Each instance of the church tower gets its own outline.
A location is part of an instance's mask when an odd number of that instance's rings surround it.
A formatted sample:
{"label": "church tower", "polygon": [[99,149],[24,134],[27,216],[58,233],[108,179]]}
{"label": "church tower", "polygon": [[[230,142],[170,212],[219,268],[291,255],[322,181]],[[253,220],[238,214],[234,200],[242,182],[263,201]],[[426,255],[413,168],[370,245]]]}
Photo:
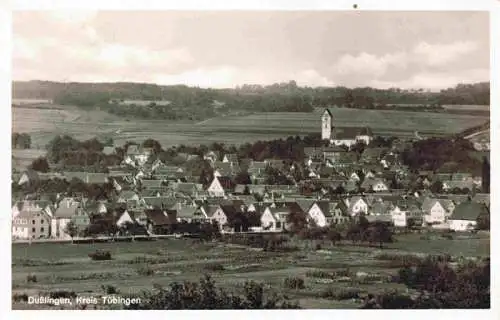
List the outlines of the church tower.
{"label": "church tower", "polygon": [[321,125],[322,131],[321,129],[322,134],[321,136],[323,140],[329,140],[333,137],[331,136],[332,132],[332,125],[333,119],[331,113],[327,110],[329,109],[325,109],[324,113],[322,114],[321,121]]}

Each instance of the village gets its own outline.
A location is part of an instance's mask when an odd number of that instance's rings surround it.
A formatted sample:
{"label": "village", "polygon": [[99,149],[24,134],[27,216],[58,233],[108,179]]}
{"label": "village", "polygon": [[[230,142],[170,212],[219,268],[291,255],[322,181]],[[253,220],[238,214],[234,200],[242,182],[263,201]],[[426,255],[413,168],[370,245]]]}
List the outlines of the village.
{"label": "village", "polygon": [[[407,166],[402,163],[401,153],[412,141],[396,140],[389,147],[371,147],[374,136],[369,128],[338,128],[330,112],[327,108],[321,117],[321,138],[328,142],[321,147],[304,147],[305,162],[301,164],[291,163],[285,159],[266,159],[262,161],[239,159],[236,153],[222,154],[211,149],[203,155],[203,160],[209,163],[213,171],[207,184],[199,183],[199,177],[189,176],[185,166],[166,164],[153,156],[154,149],[133,144],[128,146],[121,165],[110,167],[108,173],[74,172],[37,172],[30,169],[13,176],[13,184],[20,188],[39,183],[44,180],[57,179],[90,184],[111,186],[112,198],[101,197],[69,196],[61,192],[55,196],[38,192],[23,199],[13,199],[12,216],[12,240],[20,241],[70,240],[76,238],[121,235],[137,235],[148,236],[196,232],[187,225],[213,224],[223,233],[251,232],[278,233],[290,230],[291,217],[302,217],[308,226],[325,227],[346,224],[363,216],[370,222],[382,222],[397,229],[437,229],[461,232],[478,230],[478,219],[489,218],[489,194],[485,184],[490,182],[487,171],[478,176],[467,172],[440,173],[421,171],[411,175]],[[266,184],[270,173],[289,179],[287,184],[279,184],[280,178],[273,184]],[[299,169],[304,171],[305,178],[297,182],[293,173]],[[244,172],[248,178],[246,183],[237,183],[236,177]],[[361,153],[352,150],[360,144],[367,145]],[[186,155],[186,159],[200,158],[200,155]]]}

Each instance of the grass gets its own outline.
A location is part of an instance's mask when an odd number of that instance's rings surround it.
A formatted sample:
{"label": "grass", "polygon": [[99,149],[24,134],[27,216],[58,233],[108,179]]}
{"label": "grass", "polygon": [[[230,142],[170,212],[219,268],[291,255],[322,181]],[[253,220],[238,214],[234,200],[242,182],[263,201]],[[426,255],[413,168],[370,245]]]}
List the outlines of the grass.
{"label": "grass", "polygon": [[[124,295],[135,295],[144,290],[152,290],[154,285],[167,286],[174,281],[197,281],[205,273],[210,273],[218,285],[231,291],[242,290],[245,280],[254,280],[265,284],[299,302],[305,308],[356,308],[361,304],[350,300],[331,300],[351,295],[351,291],[371,293],[386,289],[405,288],[398,284],[380,280],[397,273],[398,268],[378,259],[382,257],[389,259],[395,254],[414,254],[407,249],[430,253],[436,251],[459,255],[469,250],[472,256],[476,256],[487,239],[453,240],[439,240],[431,245],[417,237],[397,236],[398,241],[387,249],[359,248],[348,245],[328,248],[322,251],[304,250],[300,252],[281,253],[269,252],[256,252],[249,249],[232,247],[221,244],[199,244],[195,246],[185,239],[169,239],[150,242],[77,244],[61,244],[45,243],[12,245],[13,272],[12,277],[13,296],[19,301],[13,303],[13,309],[25,309],[29,307],[23,301],[23,294],[34,295],[45,292],[74,291],[78,296],[100,295],[104,292],[115,290]],[[113,260],[103,261],[92,261],[87,254],[99,251],[110,251]],[[287,279],[304,279],[299,291],[292,285],[284,285]],[[26,277],[36,275],[37,282],[28,282]]]}
{"label": "grass", "polygon": [[[13,131],[32,133],[33,149],[43,148],[56,134],[70,134],[82,139],[88,139],[97,136],[108,136],[113,138],[117,144],[122,144],[129,140],[141,142],[148,138],[156,139],[165,147],[181,144],[208,144],[214,142],[223,142],[227,144],[236,144],[281,138],[304,134],[319,133],[320,113],[259,113],[241,116],[218,117],[196,123],[188,122],[184,123],[162,120],[140,120],[123,118],[98,110],[87,111],[64,105],[64,109],[28,108],[17,107],[12,109]],[[413,112],[381,110],[339,109],[334,112],[334,117],[341,126],[370,126],[376,135],[394,135],[402,137],[412,135],[416,129],[423,135],[440,135],[454,133],[485,122],[490,117],[461,114]]]}

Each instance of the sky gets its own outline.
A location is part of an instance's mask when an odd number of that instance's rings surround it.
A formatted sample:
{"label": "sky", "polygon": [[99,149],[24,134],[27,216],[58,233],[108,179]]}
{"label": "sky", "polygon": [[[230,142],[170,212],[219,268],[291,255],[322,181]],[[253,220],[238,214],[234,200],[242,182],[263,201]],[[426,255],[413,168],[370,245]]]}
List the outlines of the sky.
{"label": "sky", "polygon": [[12,74],[13,80],[34,80],[100,82],[144,82],[164,85],[183,84],[202,87],[228,88],[246,84],[269,84],[294,80],[301,86],[333,86],[420,89],[437,90],[465,83],[489,81],[489,15],[483,12],[446,12],[308,11],[226,11],[200,12],[174,11],[17,11],[13,13],[13,29]]}

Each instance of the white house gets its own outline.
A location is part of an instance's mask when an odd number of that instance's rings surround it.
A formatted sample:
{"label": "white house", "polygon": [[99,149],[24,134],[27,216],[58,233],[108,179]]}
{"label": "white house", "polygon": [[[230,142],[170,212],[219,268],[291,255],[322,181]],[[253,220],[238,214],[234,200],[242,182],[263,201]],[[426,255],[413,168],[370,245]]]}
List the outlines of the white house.
{"label": "white house", "polygon": [[61,239],[71,239],[70,235],[66,233],[66,228],[67,224],[77,216],[80,208],[80,202],[75,200],[71,198],[64,198],[59,204],[57,208],[54,213],[53,217],[51,221],[51,237]]}
{"label": "white house", "polygon": [[421,225],[422,219],[422,213],[419,208],[415,205],[407,206],[401,206],[395,205],[390,211],[390,215],[391,215],[394,226],[399,227],[407,227],[409,224],[409,222],[412,218],[417,224]]}
{"label": "white house", "polygon": [[261,221],[262,230],[279,232],[284,230],[287,225],[287,217],[290,213],[289,208],[285,207],[279,208],[275,208],[267,207],[263,212],[260,219]]}
{"label": "white house", "polygon": [[422,205],[422,210],[424,214],[424,222],[430,224],[442,224],[447,222],[447,220],[451,213],[447,210],[445,208],[438,199],[426,198]]}
{"label": "white house", "polygon": [[311,206],[307,212],[310,219],[314,221],[316,225],[320,227],[324,227],[333,224],[338,224],[342,223],[348,219],[348,217],[345,212],[345,207],[342,203],[338,202],[322,201],[317,201]]}
{"label": "white house", "polygon": [[228,191],[229,191],[234,187],[234,183],[232,181],[229,177],[221,176],[214,176],[214,178],[211,183],[207,189],[209,196],[214,197],[224,197]]}
{"label": "white house", "polygon": [[130,223],[135,223],[135,221],[131,216],[127,210],[125,210],[121,215],[119,219],[117,220],[116,225],[118,227],[123,227],[125,224]]}
{"label": "white house", "polygon": [[372,190],[375,192],[382,192],[390,190],[387,184],[383,179],[377,178],[365,178],[365,179],[361,185],[361,189],[362,188],[366,190]]}
{"label": "white house", "polygon": [[22,211],[12,220],[12,237],[19,239],[29,239],[48,238],[50,235],[50,217],[41,209],[36,210],[32,209]]}
{"label": "white house", "polygon": [[359,196],[355,196],[350,199],[349,199],[347,204],[348,206],[348,213],[352,216],[356,216],[360,214],[367,214],[368,212],[368,206],[367,202],[361,197]]}

